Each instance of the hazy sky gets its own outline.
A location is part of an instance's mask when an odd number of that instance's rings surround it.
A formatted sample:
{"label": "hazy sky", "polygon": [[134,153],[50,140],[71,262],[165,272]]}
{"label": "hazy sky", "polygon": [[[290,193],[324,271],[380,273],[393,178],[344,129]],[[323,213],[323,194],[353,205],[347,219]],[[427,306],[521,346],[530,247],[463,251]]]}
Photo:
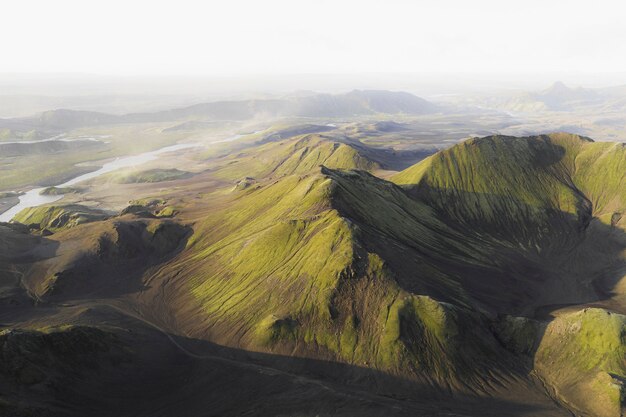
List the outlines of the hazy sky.
{"label": "hazy sky", "polygon": [[478,0],[384,0],[378,1],[356,0],[308,1],[252,0],[199,1],[117,0],[98,1],[71,0],[21,0],[2,2],[0,32],[0,72],[76,72],[123,75],[190,75],[387,72],[547,72],[551,71],[626,72],[626,26],[623,22],[626,12],[618,1]]}

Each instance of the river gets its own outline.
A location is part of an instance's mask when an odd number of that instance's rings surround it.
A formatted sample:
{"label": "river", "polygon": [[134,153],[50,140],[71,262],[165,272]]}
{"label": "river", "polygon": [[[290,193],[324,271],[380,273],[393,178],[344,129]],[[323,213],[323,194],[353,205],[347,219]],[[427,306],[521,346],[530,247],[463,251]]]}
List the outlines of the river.
{"label": "river", "polygon": [[[157,150],[148,152],[142,154],[125,157],[121,157],[105,164],[99,169],[76,177],[64,183],[54,186],[60,188],[72,186],[83,181],[91,179],[118,169],[140,165],[156,159],[162,154],[189,148],[202,146],[197,144],[179,144],[161,148]],[[63,195],[43,195],[39,194],[47,187],[41,187],[30,190],[19,196],[19,202],[8,210],[0,214],[0,222],[8,222],[18,213],[25,208],[34,207],[53,202],[63,198]]]}
{"label": "river", "polygon": [[[106,163],[99,169],[76,177],[64,183],[54,186],[59,188],[68,187],[79,183],[122,168],[137,166],[156,159],[162,154],[195,147],[203,146],[199,144],[178,144],[169,146],[152,151],[137,155],[118,158],[110,162]],[[39,194],[47,187],[41,187],[30,190],[19,196],[19,202],[8,210],[0,214],[0,222],[8,222],[18,213],[25,208],[34,207],[54,202],[63,198],[63,195],[43,195]],[[238,134],[226,139],[210,142],[213,144],[235,141],[243,137],[253,135],[264,131],[264,129],[246,134]],[[52,140],[57,139],[58,137],[50,139]]]}

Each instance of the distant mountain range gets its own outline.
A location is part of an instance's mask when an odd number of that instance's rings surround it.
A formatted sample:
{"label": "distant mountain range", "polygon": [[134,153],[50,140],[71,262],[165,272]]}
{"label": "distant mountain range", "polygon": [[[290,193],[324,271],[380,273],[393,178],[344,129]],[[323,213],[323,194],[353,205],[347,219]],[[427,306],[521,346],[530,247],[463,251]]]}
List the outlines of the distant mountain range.
{"label": "distant mountain range", "polygon": [[122,115],[115,115],[104,113],[63,109],[47,111],[32,117],[9,119],[0,119],[0,129],[11,129],[17,131],[29,131],[34,129],[61,130],[89,126],[127,123],[160,122],[183,120],[232,120],[241,121],[259,117],[299,117],[326,118],[381,114],[406,114],[415,115],[436,113],[441,110],[438,106],[414,95],[404,92],[395,92],[379,90],[355,90],[348,93],[335,95],[327,94],[314,94],[271,99],[228,101],[222,101],[203,103],[181,108],[150,113],[137,113]]}
{"label": "distant mountain range", "polygon": [[580,87],[576,88],[571,88],[560,82],[555,82],[551,87],[539,92],[532,92],[524,93],[509,99],[503,103],[503,107],[513,111],[527,112],[532,111],[551,110],[555,111],[570,110],[578,106],[595,104],[600,102],[602,98],[601,94],[594,90]]}

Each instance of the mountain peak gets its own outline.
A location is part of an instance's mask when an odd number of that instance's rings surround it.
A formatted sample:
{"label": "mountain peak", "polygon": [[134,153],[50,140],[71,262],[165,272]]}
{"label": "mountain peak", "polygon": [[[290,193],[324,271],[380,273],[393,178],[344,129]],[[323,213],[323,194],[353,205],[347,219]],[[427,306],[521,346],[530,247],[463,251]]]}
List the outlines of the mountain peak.
{"label": "mountain peak", "polygon": [[541,95],[547,98],[558,99],[572,99],[579,98],[579,96],[583,96],[586,94],[586,90],[580,87],[574,88],[569,87],[564,83],[560,81],[555,81],[548,89],[542,91]]}
{"label": "mountain peak", "polygon": [[546,91],[552,92],[571,91],[572,89],[570,88],[561,81],[555,81]]}

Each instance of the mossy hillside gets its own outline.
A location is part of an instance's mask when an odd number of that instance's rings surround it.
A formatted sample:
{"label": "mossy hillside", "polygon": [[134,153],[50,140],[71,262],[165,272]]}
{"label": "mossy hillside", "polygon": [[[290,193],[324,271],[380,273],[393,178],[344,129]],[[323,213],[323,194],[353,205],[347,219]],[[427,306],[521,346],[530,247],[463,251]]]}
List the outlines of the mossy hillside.
{"label": "mossy hillside", "polygon": [[[485,369],[491,369],[496,375],[509,360],[488,329],[486,320],[474,312],[450,304],[438,302],[429,297],[401,292],[389,307],[383,333],[381,338],[379,354],[383,364],[389,367],[412,368],[424,373],[435,380],[447,382],[457,386],[481,386],[480,380],[485,379]],[[507,370],[514,373],[515,369]]]}
{"label": "mossy hillside", "polygon": [[[426,199],[443,208],[449,208],[445,205],[449,200],[458,199],[467,204],[462,213],[459,207],[449,207],[450,211],[456,210],[460,214],[494,222],[501,213],[508,213],[513,219],[520,208],[510,204],[508,200],[522,203],[527,207],[540,209],[545,208],[557,208],[563,212],[577,213],[577,200],[567,185],[558,180],[567,177],[571,168],[567,160],[563,160],[566,153],[562,147],[553,143],[548,137],[517,138],[496,136],[470,140],[437,154],[393,178],[396,183],[414,187]],[[535,213],[519,213],[524,215],[524,220]],[[418,178],[412,179],[408,174],[416,174]]]}
{"label": "mossy hillside", "polygon": [[40,194],[43,195],[58,195],[71,194],[80,193],[84,191],[83,189],[75,187],[57,187],[51,186],[53,187],[48,187],[41,191]]}
{"label": "mossy hillside", "polygon": [[182,207],[174,205],[170,205],[162,208],[155,212],[155,216],[157,217],[168,218],[176,216],[180,211]]}
{"label": "mossy hillside", "polygon": [[14,221],[42,230],[46,229],[53,232],[91,222],[105,220],[111,215],[103,211],[76,204],[71,205],[51,206],[44,206],[27,208],[21,211],[14,217]]}
{"label": "mossy hillside", "polygon": [[[404,186],[424,201],[460,224],[514,244],[547,252],[561,249],[560,245],[565,241],[576,242],[578,233],[585,228],[599,208],[607,206],[621,207],[624,180],[623,167],[626,161],[622,147],[596,143],[586,138],[567,134],[553,134],[534,137],[518,138],[499,136],[472,139],[435,155],[393,177],[393,181]],[[601,180],[607,175],[600,175],[603,170],[609,171],[611,178]],[[611,203],[600,201],[610,199]],[[604,180],[606,187],[600,185]]]}
{"label": "mossy hillside", "polygon": [[144,198],[146,199],[134,200],[129,201],[129,205],[120,212],[121,215],[132,214],[145,217],[170,218],[176,216],[181,211],[182,206],[175,204],[171,204],[166,200],[158,198]]}
{"label": "mossy hillside", "polygon": [[122,184],[143,183],[152,183],[168,181],[190,178],[193,174],[189,172],[176,169],[165,169],[158,168],[154,169],[140,171],[111,174],[110,177],[114,182]]}
{"label": "mossy hillside", "polygon": [[[274,295],[277,301],[283,297],[287,300],[302,296],[302,291],[311,286],[306,276],[320,276],[328,279],[316,281],[315,295],[322,299],[313,298],[301,305],[300,309],[310,309],[320,304],[328,304],[328,295],[323,291],[333,287],[339,274],[350,264],[352,257],[352,247],[349,227],[328,205],[330,181],[320,175],[303,178],[293,176],[246,195],[239,199],[235,207],[228,208],[227,212],[214,217],[219,227],[210,220],[201,227],[212,231],[208,237],[200,230],[195,233],[188,245],[193,254],[192,261],[197,264],[204,260],[220,264],[217,276],[237,274],[239,279],[228,279],[226,288],[212,288],[222,284],[221,278],[199,282],[193,291],[198,298],[219,297],[221,292],[228,301],[222,307],[219,298],[213,302],[204,302],[208,313],[213,313],[212,309],[223,308],[226,315],[237,314],[237,308],[229,308],[244,300],[250,309],[258,302],[258,307],[263,310],[267,295],[262,291],[250,293],[244,289],[263,277],[276,283],[281,292]],[[221,235],[220,229],[224,229],[224,238],[205,246],[207,238]],[[279,310],[270,313],[281,315]]]}
{"label": "mossy hillside", "polygon": [[[613,260],[615,246],[606,239],[606,231],[586,218],[585,198],[570,180],[575,170],[575,154],[593,142],[565,134],[538,138],[474,140],[454,149],[463,164],[442,162],[433,157],[425,162],[427,176],[434,168],[445,180],[446,172],[461,167],[466,174],[451,173],[448,188],[403,188],[361,171],[341,171],[323,167],[317,172],[267,179],[230,195],[231,202],[201,218],[183,256],[162,273],[184,276],[189,285],[178,297],[194,296],[197,307],[187,300],[182,316],[204,317],[202,323],[193,322],[187,332],[230,345],[360,363],[395,373],[418,375],[438,380],[452,380],[463,374],[471,382],[476,363],[506,362],[503,344],[516,355],[531,353],[535,344],[516,338],[518,330],[500,329],[499,343],[493,336],[492,325],[471,310],[486,308],[517,312],[523,308],[533,312],[533,305],[555,304],[590,295],[587,280],[608,266],[588,261],[598,251],[590,251],[585,266],[572,278],[558,273],[561,263],[581,254],[567,246],[588,227],[581,251],[585,251],[604,238],[609,244],[600,260]],[[554,249],[537,255],[535,236],[555,238]],[[485,215],[480,206],[458,204],[453,195],[466,202],[477,191],[490,209]],[[514,230],[513,241],[500,240],[491,223],[495,221]],[[508,171],[499,172],[487,160],[501,160]],[[534,326],[523,326],[523,337],[533,338]],[[499,191],[492,197],[483,198],[493,182]],[[427,198],[429,190],[449,190],[449,194],[434,193]],[[466,177],[484,173],[488,179]],[[511,191],[519,181],[522,190]],[[473,158],[479,160],[477,174]],[[468,221],[480,216],[480,222]],[[522,226],[527,219],[532,226]],[[357,308],[367,304],[367,311]]]}
{"label": "mossy hillside", "polygon": [[624,406],[625,393],[623,382],[626,377],[626,316],[597,308],[585,308],[584,310],[559,316],[547,325],[535,356],[535,367],[545,380],[556,388],[557,392],[575,407],[596,416],[620,416]]}
{"label": "mossy hillside", "polygon": [[577,167],[573,178],[574,182],[592,203],[593,214],[607,224],[611,224],[611,219],[615,213],[626,217],[626,146],[622,143],[593,143],[587,145],[577,154],[575,162]]}
{"label": "mossy hillside", "polygon": [[440,160],[440,151],[405,169],[391,177],[391,181],[399,185],[410,187],[419,184],[431,168],[431,166],[435,160]]}
{"label": "mossy hillside", "polygon": [[290,149],[290,156],[282,162],[275,172],[277,176],[308,172],[322,165],[337,169],[356,169],[371,170],[379,167],[376,163],[361,155],[357,149],[349,145],[343,143],[312,140],[308,139],[299,141],[292,145]]}
{"label": "mossy hillside", "polygon": [[[484,308],[507,314],[532,314],[535,306],[597,299],[589,288],[589,277],[599,277],[607,267],[618,261],[624,246],[610,236],[616,235],[607,228],[593,222],[585,233],[583,241],[579,238],[574,242],[567,240],[571,235],[577,236],[578,229],[572,227],[569,234],[562,233],[552,224],[545,225],[545,235],[556,235],[554,250],[537,255],[536,247],[527,249],[493,237],[482,231],[479,224],[472,226],[451,220],[398,186],[364,172],[328,170],[328,175],[336,184],[332,202],[341,215],[353,222],[360,241],[368,252],[376,253],[387,261],[401,287],[413,293],[429,295],[439,300],[479,309]],[[572,243],[576,243],[576,248],[572,250]]]}
{"label": "mossy hillside", "polygon": [[[345,173],[323,169],[316,174],[287,176],[258,188],[241,191],[224,211],[212,213],[197,225],[184,254],[161,272],[166,276],[173,273],[186,277],[187,291],[178,295],[184,298],[191,294],[196,302],[181,301],[185,306],[179,314],[195,318],[186,331],[226,344],[277,352],[297,352],[301,355],[321,357],[383,369],[395,373],[443,384],[459,382],[458,376],[463,374],[468,382],[478,378],[470,365],[470,361],[493,365],[490,357],[498,350],[497,343],[480,318],[467,310],[442,306],[432,298],[415,296],[399,287],[394,273],[378,255],[367,251],[359,239],[359,226],[334,207],[336,196],[353,176],[367,174]],[[370,177],[374,181],[416,205],[401,189],[392,184]],[[455,327],[464,328],[479,327],[484,337],[474,339],[464,330],[448,332]],[[434,233],[422,225],[420,231],[430,235],[427,239],[435,243]]]}
{"label": "mossy hillside", "polygon": [[[595,280],[603,280],[607,269],[617,268],[624,257],[624,216],[615,213],[621,211],[625,157],[622,146],[594,142],[586,138],[567,134],[552,134],[535,137],[518,138],[497,136],[472,139],[430,157],[393,178],[417,201],[429,207],[447,226],[463,237],[457,240],[472,245],[481,256],[466,257],[466,267],[457,271],[464,280],[464,289],[478,286],[481,293],[490,292],[488,304],[495,305],[503,298],[508,299],[500,313],[515,314],[532,314],[532,305],[590,302],[599,298],[591,283]],[[457,254],[458,243],[439,253]],[[495,297],[498,288],[505,292]],[[489,283],[489,289],[480,282]],[[602,180],[608,185],[603,189]]]}
{"label": "mossy hillside", "polygon": [[444,299],[463,305],[470,303],[467,295],[460,286],[456,274],[450,270],[451,263],[484,265],[491,263],[489,251],[476,242],[448,227],[432,208],[412,198],[398,186],[362,171],[323,170],[336,184],[332,205],[345,217],[354,221],[358,235],[368,251],[381,254],[394,269],[396,276],[404,287],[419,293],[435,295],[439,299]]}
{"label": "mossy hillside", "polygon": [[270,176],[277,177],[295,174],[304,174],[316,169],[321,165],[341,169],[359,169],[370,170],[379,168],[378,164],[367,157],[354,145],[342,142],[336,139],[317,134],[308,134],[277,142],[272,142],[242,151],[219,162],[220,166],[216,170],[214,175],[218,178],[233,181],[246,177],[262,178]]}

